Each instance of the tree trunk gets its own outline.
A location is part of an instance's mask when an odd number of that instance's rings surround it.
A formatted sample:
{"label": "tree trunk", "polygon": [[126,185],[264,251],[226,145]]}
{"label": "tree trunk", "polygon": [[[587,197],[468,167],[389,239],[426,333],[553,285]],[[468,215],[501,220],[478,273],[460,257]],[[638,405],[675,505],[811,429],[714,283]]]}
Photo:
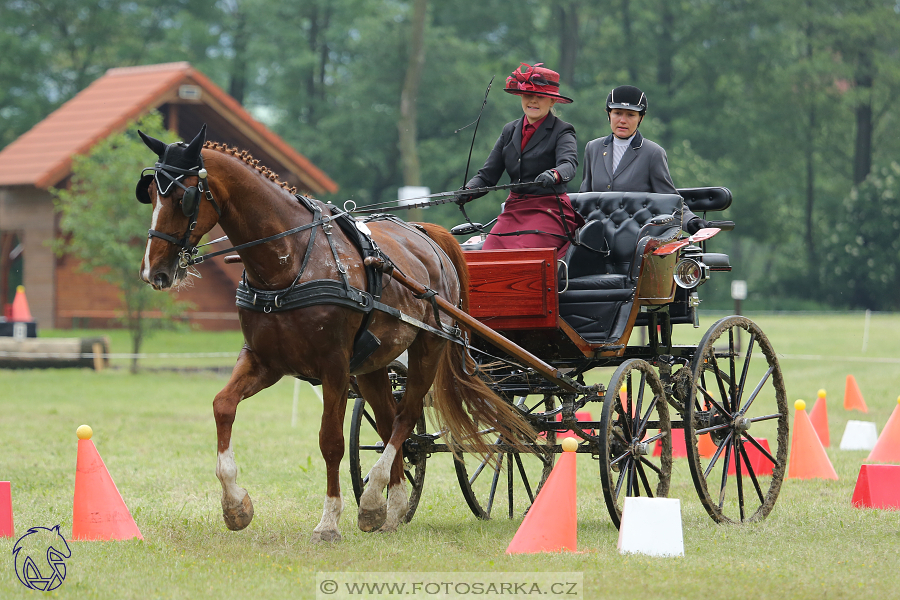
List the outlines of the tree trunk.
{"label": "tree trunk", "polygon": [[246,93],[248,62],[247,51],[249,34],[247,26],[247,15],[238,7],[235,14],[235,29],[233,33],[233,44],[234,56],[232,60],[230,78],[229,93],[239,103],[243,105]]}
{"label": "tree trunk", "polygon": [[[816,94],[814,79],[811,79],[808,87],[809,101],[809,107],[806,142],[804,152],[806,164],[806,232],[805,232],[808,268],[813,270],[817,263],[815,253],[814,216],[815,192],[815,152],[817,127]],[[812,65],[814,51],[812,43],[815,33],[812,23],[807,23],[805,29],[807,43],[805,52],[807,61]]]}
{"label": "tree trunk", "polygon": [[874,78],[874,68],[871,52],[866,49],[859,52],[855,81],[859,99],[855,110],[856,116],[856,135],[853,167],[853,181],[855,185],[865,180],[871,169],[872,159],[873,114],[872,107],[872,90]]}
{"label": "tree trunk", "polygon": [[815,135],[817,124],[816,106],[812,97],[809,112],[808,130],[805,148],[806,174],[806,243],[808,259],[808,266],[811,270],[816,265],[815,248],[814,223],[813,217],[815,198]]}
{"label": "tree trunk", "polygon": [[657,67],[657,82],[664,97],[655,101],[653,111],[654,116],[659,120],[662,125],[660,139],[661,145],[665,148],[670,147],[672,140],[671,123],[672,119],[669,104],[670,99],[673,93],[674,69],[673,59],[675,51],[675,45],[672,33],[674,26],[674,15],[668,0],[662,0],[659,5],[661,29],[660,33],[657,37],[658,50]]}
{"label": "tree trunk", "polygon": [[419,87],[425,60],[424,36],[428,0],[413,0],[413,19],[412,17],[408,64],[400,104],[400,115],[398,123],[400,155],[404,185],[411,186],[421,185],[420,163],[417,151],[417,104]]}
{"label": "tree trunk", "polygon": [[[626,44],[630,44],[632,40],[632,24],[630,8],[630,0],[621,0],[622,22],[622,26],[624,37]],[[640,61],[632,60],[626,60],[625,63],[627,65],[629,80],[629,85],[634,85],[637,80],[637,66]]]}
{"label": "tree trunk", "polygon": [[560,63],[558,67],[562,85],[574,85],[578,52],[580,47],[579,30],[579,3],[574,0],[560,0],[556,6],[556,12],[560,35]]}

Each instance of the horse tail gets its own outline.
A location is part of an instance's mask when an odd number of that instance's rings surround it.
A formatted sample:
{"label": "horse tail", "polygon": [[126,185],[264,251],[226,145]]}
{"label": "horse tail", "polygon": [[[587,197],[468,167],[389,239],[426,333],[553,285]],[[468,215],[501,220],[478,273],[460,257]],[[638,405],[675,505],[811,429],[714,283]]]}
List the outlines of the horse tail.
{"label": "horse tail", "polygon": [[[529,423],[514,406],[497,395],[482,378],[477,375],[473,359],[456,344],[448,343],[444,347],[435,377],[433,391],[433,403],[439,427],[449,433],[448,444],[458,459],[460,448],[488,459],[499,455],[493,446],[498,435],[503,437],[506,444],[522,451],[531,451],[526,442],[534,440],[537,436]],[[469,303],[469,272],[462,248],[452,235],[444,228],[433,224],[422,223],[428,234],[448,256],[456,269],[460,285],[460,308],[468,313]],[[470,330],[462,323],[457,324],[468,335]]]}

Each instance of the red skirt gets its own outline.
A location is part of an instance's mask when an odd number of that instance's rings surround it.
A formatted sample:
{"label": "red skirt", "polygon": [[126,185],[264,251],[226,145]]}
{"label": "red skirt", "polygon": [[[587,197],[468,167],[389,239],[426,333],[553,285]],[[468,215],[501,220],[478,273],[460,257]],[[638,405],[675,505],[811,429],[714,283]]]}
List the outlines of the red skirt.
{"label": "red skirt", "polygon": [[[525,248],[556,248],[558,258],[563,258],[570,243],[567,238],[575,233],[576,229],[584,225],[584,218],[572,208],[567,194],[560,195],[558,202],[556,195],[536,196],[524,196],[512,194],[506,200],[504,209],[488,236],[483,246],[483,250]],[[524,233],[517,235],[496,235],[500,234],[513,234],[521,231],[538,231],[542,233]],[[560,204],[563,212],[561,217]]]}

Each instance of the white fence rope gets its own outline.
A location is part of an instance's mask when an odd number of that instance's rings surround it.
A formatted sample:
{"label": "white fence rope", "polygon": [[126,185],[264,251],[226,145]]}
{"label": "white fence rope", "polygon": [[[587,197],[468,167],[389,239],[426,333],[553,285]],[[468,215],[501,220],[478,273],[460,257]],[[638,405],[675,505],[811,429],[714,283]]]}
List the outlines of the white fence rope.
{"label": "white fence rope", "polygon": [[182,353],[102,353],[54,352],[28,352],[0,351],[0,358],[55,358],[78,359],[91,359],[97,357],[111,359],[124,359],[173,358],[215,358],[224,357],[237,358],[239,353],[235,352]]}

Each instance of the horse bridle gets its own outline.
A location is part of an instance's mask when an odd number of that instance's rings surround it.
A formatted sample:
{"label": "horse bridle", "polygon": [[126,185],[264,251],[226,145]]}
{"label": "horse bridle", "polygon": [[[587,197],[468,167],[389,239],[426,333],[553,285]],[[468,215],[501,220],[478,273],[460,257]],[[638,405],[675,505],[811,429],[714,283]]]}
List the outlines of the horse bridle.
{"label": "horse bridle", "polygon": [[[145,185],[148,189],[151,179],[156,182],[160,196],[167,197],[172,194],[176,185],[185,191],[180,202],[183,214],[189,218],[188,225],[181,239],[153,229],[148,230],[148,239],[155,237],[162,239],[180,248],[179,255],[179,268],[186,268],[195,262],[199,249],[189,243],[190,234],[196,226],[200,207],[200,200],[201,194],[211,203],[218,216],[221,217],[221,211],[212,194],[207,182],[207,172],[203,165],[202,155],[199,159],[199,165],[190,169],[184,169],[166,164],[167,148],[163,158],[152,167],[146,168],[142,171],[138,189]],[[198,181],[196,186],[187,187],[179,180],[189,175],[198,175]],[[164,175],[167,180],[161,180],[160,174]],[[139,193],[138,200],[144,202]],[[154,174],[144,174],[152,170]]]}

